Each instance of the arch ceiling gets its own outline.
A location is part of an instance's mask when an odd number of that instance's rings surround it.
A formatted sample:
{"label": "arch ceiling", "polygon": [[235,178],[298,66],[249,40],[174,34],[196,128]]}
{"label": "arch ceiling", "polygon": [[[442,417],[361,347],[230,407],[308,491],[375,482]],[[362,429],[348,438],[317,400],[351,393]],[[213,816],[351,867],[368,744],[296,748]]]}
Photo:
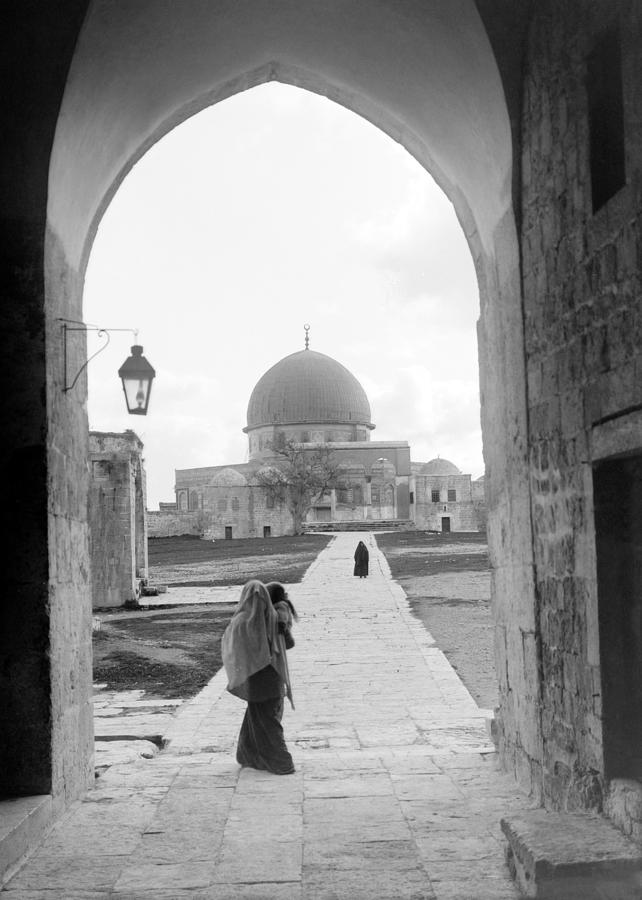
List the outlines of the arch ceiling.
{"label": "arch ceiling", "polygon": [[510,207],[511,165],[510,125],[500,78],[486,33],[473,0],[330,0],[273,0],[258,5],[254,0],[143,0],[131,4],[94,0],[89,7],[71,67],[56,134],[50,172],[48,224],[70,267],[83,273],[98,222],[124,176],[149,147],[180,122],[214,102],[268,80],[279,80],[325,95],[360,114],[401,143],[428,169],[451,199],[472,247],[492,255],[493,233]]}

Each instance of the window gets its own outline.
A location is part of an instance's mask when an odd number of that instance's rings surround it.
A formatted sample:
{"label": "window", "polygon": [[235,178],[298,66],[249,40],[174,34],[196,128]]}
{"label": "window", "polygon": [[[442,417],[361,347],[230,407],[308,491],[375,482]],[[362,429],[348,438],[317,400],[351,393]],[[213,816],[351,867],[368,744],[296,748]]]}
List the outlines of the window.
{"label": "window", "polygon": [[234,511],[238,511],[240,506],[239,500],[238,497],[233,497],[231,501],[231,509]]}
{"label": "window", "polygon": [[623,102],[620,35],[616,29],[612,29],[601,36],[587,60],[587,85],[589,116],[590,167],[593,213],[601,208],[625,183],[625,158]]}
{"label": "window", "polygon": [[225,512],[227,509],[227,499],[225,498],[220,498],[218,501],[217,506],[218,512]]}
{"label": "window", "polygon": [[431,499],[433,503],[438,503],[440,500],[440,494],[439,490],[432,490],[431,493]]}
{"label": "window", "polygon": [[269,493],[268,492],[266,499],[266,508],[271,509],[273,509],[275,505],[274,501],[274,497]]}
{"label": "window", "polygon": [[447,496],[448,501],[451,502],[455,502],[456,500],[456,489],[448,489]]}
{"label": "window", "polygon": [[110,476],[110,465],[108,460],[94,460],[92,468],[93,478],[96,480],[108,480]]}
{"label": "window", "polygon": [[199,504],[198,499],[198,495],[196,491],[191,491],[189,494],[189,509],[194,510],[198,509]]}
{"label": "window", "polygon": [[411,491],[409,493],[409,500],[410,504],[413,504],[414,502],[414,493],[415,492]]}

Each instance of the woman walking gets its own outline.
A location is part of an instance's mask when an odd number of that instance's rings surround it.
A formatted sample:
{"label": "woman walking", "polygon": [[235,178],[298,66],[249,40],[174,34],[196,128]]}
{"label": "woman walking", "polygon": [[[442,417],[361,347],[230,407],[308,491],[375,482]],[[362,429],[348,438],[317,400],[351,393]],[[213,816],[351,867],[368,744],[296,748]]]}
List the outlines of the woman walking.
{"label": "woman walking", "polygon": [[243,588],[238,605],[225,631],[222,641],[222,656],[228,679],[227,691],[248,702],[238,740],[236,758],[240,765],[271,772],[275,774],[289,774],[295,771],[293,761],[285,743],[281,722],[286,694],[293,705],[284,638],[279,629],[279,615],[264,584],[255,579],[248,582]]}
{"label": "woman walking", "polygon": [[359,541],[354,555],[355,565],[353,575],[362,578],[368,577],[369,563],[369,553],[367,548],[363,541]]}

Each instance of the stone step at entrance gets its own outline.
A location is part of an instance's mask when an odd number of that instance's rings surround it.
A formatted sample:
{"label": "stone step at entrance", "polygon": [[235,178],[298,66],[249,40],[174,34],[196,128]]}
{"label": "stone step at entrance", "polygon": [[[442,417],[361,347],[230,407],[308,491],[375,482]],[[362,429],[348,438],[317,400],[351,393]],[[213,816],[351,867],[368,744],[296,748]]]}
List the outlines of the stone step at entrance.
{"label": "stone step at entrance", "polygon": [[11,876],[30,851],[43,840],[52,823],[53,817],[52,795],[36,795],[0,801],[0,890],[5,880]]}
{"label": "stone step at entrance", "polygon": [[334,532],[358,532],[392,530],[416,530],[416,524],[411,520],[372,520],[324,522],[315,522],[306,524],[305,529],[305,533]]}
{"label": "stone step at entrance", "polygon": [[523,895],[538,900],[639,900],[642,896],[642,848],[624,835],[608,820],[599,816],[555,813],[536,808],[501,820],[501,828],[507,839],[506,856],[508,866]]}

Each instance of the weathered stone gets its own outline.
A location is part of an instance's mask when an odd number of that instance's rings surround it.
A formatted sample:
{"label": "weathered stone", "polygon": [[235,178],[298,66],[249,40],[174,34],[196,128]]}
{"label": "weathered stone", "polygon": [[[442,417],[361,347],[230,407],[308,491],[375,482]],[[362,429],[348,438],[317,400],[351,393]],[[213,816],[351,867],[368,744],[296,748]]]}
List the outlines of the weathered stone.
{"label": "weathered stone", "polygon": [[534,810],[502,821],[502,829],[508,841],[507,860],[515,879],[526,896],[551,900],[596,900],[606,897],[636,900],[642,887],[642,853],[637,845],[625,837],[610,823],[601,817],[551,813],[544,810]]}

